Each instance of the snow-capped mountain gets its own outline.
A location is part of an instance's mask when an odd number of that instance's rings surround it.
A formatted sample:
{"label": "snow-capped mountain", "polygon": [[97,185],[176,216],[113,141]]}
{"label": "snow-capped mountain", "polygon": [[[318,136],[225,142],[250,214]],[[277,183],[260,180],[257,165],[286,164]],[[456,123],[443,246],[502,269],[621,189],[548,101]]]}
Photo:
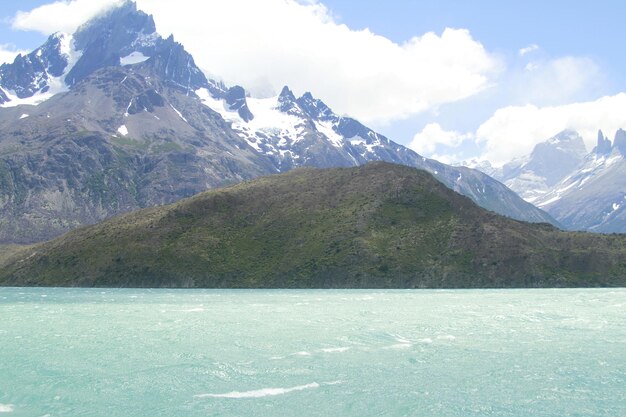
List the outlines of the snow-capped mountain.
{"label": "snow-capped mountain", "polygon": [[613,144],[599,131],[597,145],[590,154],[586,156],[581,164],[535,202],[540,207],[546,210],[559,220],[565,227],[575,230],[586,230],[600,232],[615,232],[626,233],[626,131],[619,129],[616,134]]}
{"label": "snow-capped mountain", "polygon": [[500,168],[494,168],[486,161],[478,165],[474,164],[476,168],[501,181],[527,201],[533,203],[566,176],[572,172],[582,161],[587,153],[582,137],[576,131],[566,130],[544,142],[536,145],[530,155],[514,160]]}
{"label": "snow-capped mountain", "polygon": [[196,92],[204,104],[221,115],[242,138],[254,149],[270,158],[281,172],[299,166],[347,166],[363,164],[373,160],[395,160],[395,162],[415,164],[415,154],[366,127],[354,119],[337,115],[324,103],[307,92],[298,99],[286,85],[278,96],[264,99],[247,98],[242,87],[235,87],[238,94],[236,100],[228,100],[233,94],[224,93],[221,99],[213,95],[206,89],[200,89]]}
{"label": "snow-capped mountain", "polygon": [[19,55],[13,63],[0,65],[0,106],[9,107],[24,104],[38,104],[61,92],[66,92],[99,69],[117,66],[131,66],[147,61],[151,58],[150,66],[161,78],[191,91],[207,84],[205,76],[196,66],[191,55],[186,52],[182,46],[174,41],[173,36],[164,39],[158,34],[152,17],[137,10],[134,2],[128,1],[124,5],[90,21],[77,30],[75,34],[58,33],[51,35],[45,44],[26,56]]}
{"label": "snow-capped mountain", "polygon": [[44,45],[27,55],[18,55],[12,64],[4,64],[0,66],[0,106],[5,107],[14,106],[22,104],[36,104],[45,100],[60,92],[68,91],[66,79],[69,72],[80,58],[80,54],[73,47],[73,36],[66,34],[58,33],[50,36]]}
{"label": "snow-capped mountain", "polygon": [[196,65],[191,55],[173,37],[163,38],[158,34],[152,17],[138,10],[134,2],[129,1],[82,26],[75,34],[53,34],[41,48],[0,67],[0,159],[0,242],[26,242],[48,238],[79,225],[98,221],[110,216],[137,208],[172,202],[210,188],[301,166],[321,167],[352,166],[378,160],[399,163],[427,170],[452,189],[469,197],[483,207],[514,218],[528,221],[555,222],[550,216],[526,202],[499,182],[476,170],[453,167],[425,158],[371,130],[354,119],[335,114],[326,104],[307,93],[298,98],[286,86],[277,97],[262,99],[250,98],[242,86],[229,87],[218,81],[208,79]]}
{"label": "snow-capped mountain", "polygon": [[573,230],[585,230],[597,232],[626,232],[626,132],[620,128],[612,142],[599,130],[596,148],[586,155],[583,140],[577,132],[567,130],[536,146],[531,154],[507,164],[500,168],[495,168],[486,161],[471,161],[466,164],[484,172],[503,182],[525,199],[551,214],[563,227]]}
{"label": "snow-capped mountain", "polygon": [[[204,104],[221,115],[223,119],[231,124],[231,128],[253,148],[270,159],[279,172],[301,166],[329,167],[358,165],[373,161],[386,161],[420,168],[429,172],[450,188],[470,198],[483,207],[516,219],[537,222],[557,223],[553,219],[522,200],[499,182],[479,171],[463,167],[454,167],[423,157],[375,132],[353,118],[337,115],[323,102],[308,92],[297,98],[286,85],[278,96],[264,99],[249,98],[240,86],[227,90],[211,81],[211,89],[200,89],[195,91]],[[232,93],[236,88],[236,95]]]}

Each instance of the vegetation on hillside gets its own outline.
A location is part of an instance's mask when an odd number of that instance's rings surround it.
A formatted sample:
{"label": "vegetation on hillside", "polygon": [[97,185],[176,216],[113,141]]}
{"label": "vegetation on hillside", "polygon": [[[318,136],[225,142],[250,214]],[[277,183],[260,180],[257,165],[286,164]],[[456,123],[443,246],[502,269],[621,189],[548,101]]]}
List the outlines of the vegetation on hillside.
{"label": "vegetation on hillside", "polygon": [[453,192],[424,171],[386,163],[373,163],[361,167],[321,170],[301,169],[203,193],[172,205],[141,210],[71,232],[50,242],[23,249],[0,266],[0,284],[7,285],[180,287],[289,288],[407,288],[589,286],[626,286],[626,235],[604,235],[564,232],[546,224],[530,224],[509,219],[484,210],[467,198]]}

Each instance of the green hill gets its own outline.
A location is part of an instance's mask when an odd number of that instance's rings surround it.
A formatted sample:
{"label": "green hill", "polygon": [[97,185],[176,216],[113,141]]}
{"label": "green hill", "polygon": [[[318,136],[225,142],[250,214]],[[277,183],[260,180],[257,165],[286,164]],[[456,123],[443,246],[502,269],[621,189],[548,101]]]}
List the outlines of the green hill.
{"label": "green hill", "polygon": [[23,249],[0,260],[0,285],[181,287],[392,288],[594,286],[626,286],[626,235],[601,235],[565,232],[546,224],[530,224],[509,219],[484,210],[467,198],[453,192],[424,171],[386,163],[375,163],[359,167],[322,170],[304,169],[258,179],[227,188],[206,192],[172,205],[142,210],[68,233],[52,241]]}

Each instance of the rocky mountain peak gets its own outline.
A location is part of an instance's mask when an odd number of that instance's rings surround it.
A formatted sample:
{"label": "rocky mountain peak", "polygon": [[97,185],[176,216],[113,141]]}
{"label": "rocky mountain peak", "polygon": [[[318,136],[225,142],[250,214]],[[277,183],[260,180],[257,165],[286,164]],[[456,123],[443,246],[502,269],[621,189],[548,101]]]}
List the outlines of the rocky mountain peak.
{"label": "rocky mountain peak", "polygon": [[131,1],[127,1],[121,6],[112,9],[104,14],[89,21],[80,27],[74,35],[74,47],[83,52],[81,57],[66,78],[66,84],[74,85],[101,67],[120,65],[120,59],[133,53],[144,53],[151,52],[159,39],[156,33],[156,27],[152,16],[138,10],[135,3]]}
{"label": "rocky mountain peak", "polygon": [[567,162],[568,170],[570,165],[574,166],[581,162],[587,152],[583,139],[576,131],[570,130],[564,130],[546,141],[538,144],[534,148],[530,156],[530,160],[524,166],[528,168],[535,169],[540,167],[544,170],[554,168],[555,161]]}
{"label": "rocky mountain peak", "polygon": [[290,90],[288,86],[284,86],[280,93],[278,97],[278,108],[281,112],[288,113],[299,110],[297,106],[295,94]]}
{"label": "rocky mountain peak", "polygon": [[164,80],[172,83],[188,93],[196,90],[200,88],[208,88],[208,82],[204,74],[197,66],[192,56],[184,48],[180,43],[174,41],[173,35],[163,41],[160,37],[152,52],[148,53],[152,56],[145,64],[151,66],[156,73]]}
{"label": "rocky mountain peak", "polygon": [[550,146],[561,151],[577,154],[582,157],[587,153],[583,139],[577,131],[567,129],[559,133],[545,142],[537,145],[534,150],[540,149],[546,146]]}
{"label": "rocky mountain peak", "polygon": [[0,106],[11,101],[19,103],[21,99],[29,98],[37,94],[46,94],[50,89],[52,84],[57,84],[55,89],[63,89],[63,77],[69,63],[73,58],[71,43],[73,36],[59,32],[51,35],[41,47],[26,55],[18,55],[12,63],[6,63],[0,66]]}
{"label": "rocky mountain peak", "polygon": [[92,19],[79,27],[75,34],[75,40],[77,49],[83,49],[100,40],[106,40],[111,49],[122,49],[130,43],[136,40],[137,36],[141,34],[145,35],[149,35],[156,32],[156,28],[153,17],[137,9],[136,4],[132,1],[127,1],[120,6],[110,9],[105,13]]}
{"label": "rocky mountain peak", "polygon": [[254,117],[247,104],[246,96],[246,92],[244,88],[240,86],[233,86],[227,90],[224,96],[224,99],[229,106],[229,110],[238,112],[240,117],[246,122],[251,121]]}
{"label": "rocky mountain peak", "polygon": [[49,36],[46,42],[31,54],[31,60],[34,55],[43,63],[48,74],[55,77],[61,76],[68,63],[67,51],[70,47],[71,39],[71,35],[62,32],[58,32]]}
{"label": "rocky mountain peak", "polygon": [[335,116],[331,109],[322,101],[313,97],[313,96],[310,92],[306,92],[303,96],[297,99],[297,102],[300,106],[308,115],[314,119],[323,121],[332,119]]}
{"label": "rocky mountain peak", "polygon": [[[141,64],[164,81],[184,92],[188,95],[200,88],[210,87],[205,76],[195,63],[192,56],[171,36],[164,40],[157,32],[153,17],[139,10],[133,1],[126,1],[120,6],[113,8],[85,23],[72,35],[55,34],[41,47],[28,55],[18,57],[13,64],[6,64],[0,67],[0,105],[35,104],[44,101],[57,93],[66,91],[102,68]],[[244,111],[245,118],[250,119],[251,115]]]}
{"label": "rocky mountain peak", "polygon": [[[11,184],[0,188],[0,237],[22,242],[40,238],[134,208],[171,202],[225,182],[234,182],[267,173],[282,172],[301,166],[328,167],[361,165],[369,161],[382,160],[426,169],[447,185],[489,209],[515,218],[533,221],[553,221],[549,216],[523,201],[501,184],[478,172],[462,171],[424,158],[375,132],[354,119],[334,114],[328,106],[308,92],[299,98],[286,86],[278,98],[248,98],[245,89],[239,86],[229,87],[218,81],[208,80],[182,45],[171,36],[164,40],[156,31],[152,17],[138,10],[133,2],[128,1],[85,24],[73,35],[51,37],[46,45],[15,64],[0,67],[0,100],[10,100],[10,106],[28,103],[37,105],[27,109],[0,109],[0,183]],[[24,99],[15,99],[18,90],[23,92]],[[19,77],[13,85],[9,73]],[[43,179],[42,185],[34,188],[32,184]]]}
{"label": "rocky mountain peak", "polygon": [[311,118],[313,119],[315,118],[309,115],[307,110],[301,106],[301,100],[296,98],[292,90],[290,90],[288,86],[284,86],[279,95],[277,100],[277,104],[276,109],[282,112],[290,115],[295,116],[301,119],[307,119]]}
{"label": "rocky mountain peak", "polygon": [[613,149],[615,149],[619,151],[622,155],[626,156],[626,131],[620,128],[617,132],[616,131],[615,138],[613,144]]}
{"label": "rocky mountain peak", "polygon": [[575,169],[584,159],[587,153],[583,139],[575,130],[564,130],[551,138],[535,146],[531,154],[527,156],[504,165],[501,171],[492,172],[496,177],[521,196],[528,201],[533,202]]}
{"label": "rocky mountain peak", "polygon": [[597,144],[595,148],[593,149],[592,153],[599,155],[606,155],[610,153],[611,151],[612,145],[610,140],[604,136],[603,132],[600,129],[598,132]]}

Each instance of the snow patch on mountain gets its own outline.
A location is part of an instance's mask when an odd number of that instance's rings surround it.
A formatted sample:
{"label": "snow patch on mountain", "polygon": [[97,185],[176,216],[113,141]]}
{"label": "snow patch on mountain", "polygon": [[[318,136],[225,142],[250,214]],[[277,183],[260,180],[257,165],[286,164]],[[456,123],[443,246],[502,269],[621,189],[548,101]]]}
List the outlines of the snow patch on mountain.
{"label": "snow patch on mountain", "polygon": [[549,212],[567,228],[577,230],[586,230],[600,232],[626,232],[626,205],[624,201],[626,197],[626,157],[621,147],[619,138],[622,133],[619,130],[613,143],[600,132],[598,136],[598,146],[586,156],[580,165],[542,196],[534,202],[537,206]]}
{"label": "snow patch on mountain", "polygon": [[365,157],[369,154],[373,153],[376,147],[381,145],[380,140],[375,140],[374,142],[370,143],[365,139],[360,136],[355,136],[347,140],[352,145],[358,148],[364,148],[365,152],[361,156]]}
{"label": "snow patch on mountain", "polygon": [[124,57],[120,58],[120,65],[124,66],[129,65],[133,65],[144,62],[150,58],[149,56],[146,56],[142,53],[138,51],[135,51],[130,54]]}
{"label": "snow patch on mountain", "polygon": [[171,104],[170,105],[170,106],[176,113],[184,122],[188,123],[188,121],[182,114],[182,113]]}
{"label": "snow patch on mountain", "polygon": [[157,45],[158,42],[161,38],[160,34],[156,31],[149,34],[142,33],[144,32],[139,33],[136,39],[132,44],[132,46],[138,49],[147,48],[151,48]]}
{"label": "snow patch on mountain", "polygon": [[316,121],[315,125],[318,131],[325,135],[329,140],[332,145],[338,148],[343,147],[344,143],[344,138],[335,131],[335,126],[332,122],[324,121]]}
{"label": "snow patch on mountain", "polygon": [[[268,155],[285,156],[289,148],[301,140],[304,127],[305,120],[292,114],[281,112],[278,108],[278,96],[267,98],[247,98],[248,106],[255,117],[247,122],[242,119],[238,111],[232,110],[225,100],[215,98],[205,87],[195,91],[196,95],[200,98],[203,104],[221,115],[224,120],[231,123],[231,127],[257,151]],[[273,143],[272,138],[278,138],[277,142]]]}
{"label": "snow patch on mountain", "polygon": [[587,183],[600,178],[607,172],[611,166],[624,161],[624,156],[615,152],[609,155],[602,155],[592,154],[588,155],[582,165],[574,172],[564,178],[554,187],[543,194],[544,195],[537,199],[534,204],[541,208],[546,208],[562,198],[565,194],[577,191],[584,190]]}

